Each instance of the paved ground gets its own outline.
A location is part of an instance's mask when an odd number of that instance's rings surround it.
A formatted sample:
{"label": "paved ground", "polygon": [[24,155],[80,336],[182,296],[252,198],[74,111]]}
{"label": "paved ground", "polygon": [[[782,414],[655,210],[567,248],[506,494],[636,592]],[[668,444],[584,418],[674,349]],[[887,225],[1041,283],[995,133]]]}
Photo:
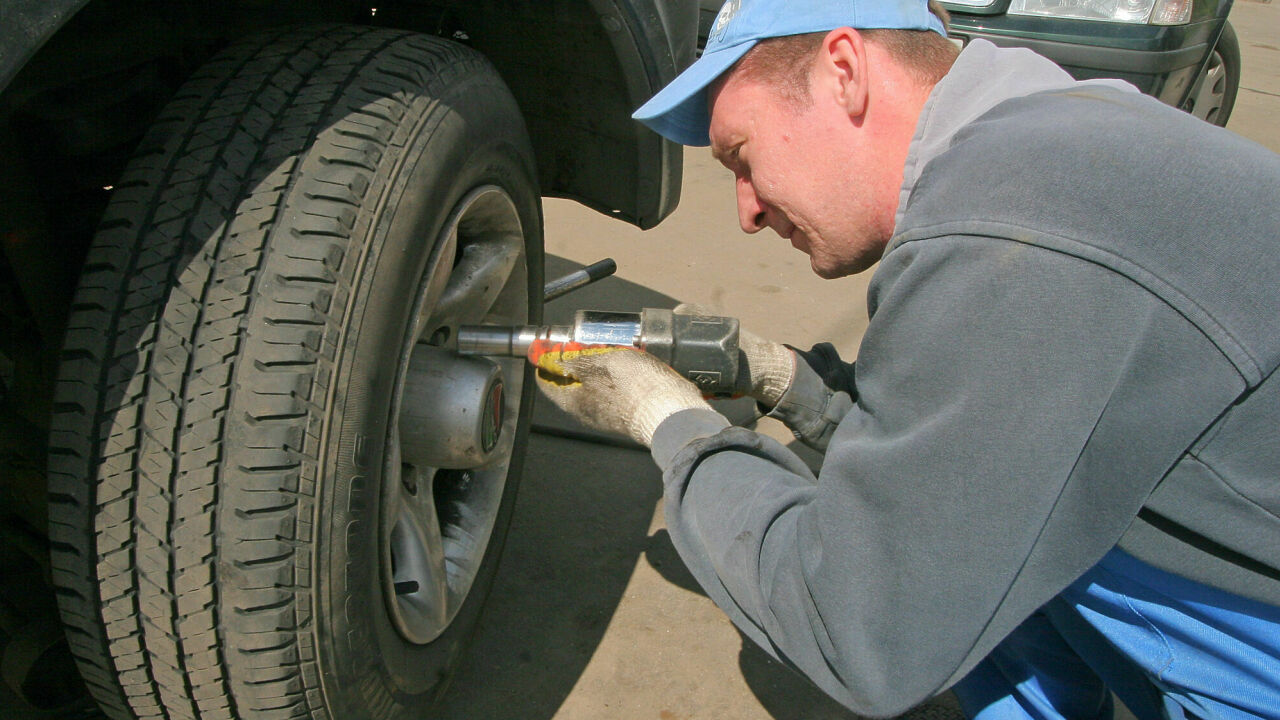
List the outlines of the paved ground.
{"label": "paved ground", "polygon": [[1280,5],[1270,0],[1237,0],[1231,12],[1230,19],[1240,41],[1243,59],[1241,84],[1235,108],[1228,122],[1228,128],[1280,153]]}
{"label": "paved ground", "polygon": [[[491,613],[444,716],[449,720],[689,720],[834,720],[854,717],[743,640],[697,587],[674,552],[662,522],[659,476],[645,452],[539,434],[533,440],[527,473]],[[700,149],[686,155],[685,191],[680,209],[657,229],[644,233],[564,201],[546,203],[549,277],[608,255],[619,261],[619,275],[549,306],[550,316],[562,320],[576,307],[625,309],[698,301],[741,318],[745,326],[767,337],[804,346],[821,339],[834,341],[852,357],[867,321],[864,301],[867,276],[825,282],[810,273],[807,258],[773,235],[743,236],[737,229],[730,177]],[[1231,15],[1245,53],[1242,86],[1229,128],[1280,153],[1280,4],[1238,0]],[[911,717],[956,717],[945,698]],[[562,419],[540,411],[543,426],[566,427]],[[761,430],[787,440],[777,425],[765,424]],[[739,415],[750,411],[737,404],[728,410]]]}

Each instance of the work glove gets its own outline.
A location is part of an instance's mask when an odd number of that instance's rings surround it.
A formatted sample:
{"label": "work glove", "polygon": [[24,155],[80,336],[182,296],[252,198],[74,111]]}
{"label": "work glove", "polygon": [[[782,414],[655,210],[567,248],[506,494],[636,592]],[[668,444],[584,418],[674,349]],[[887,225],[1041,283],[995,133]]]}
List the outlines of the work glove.
{"label": "work glove", "polygon": [[[770,409],[775,406],[792,384],[795,374],[796,357],[793,351],[784,345],[763,339],[753,333],[739,328],[739,371],[735,386],[736,393],[752,397]],[[694,304],[680,304],[672,312],[679,314],[712,316],[717,314],[702,306]]]}
{"label": "work glove", "polygon": [[531,346],[527,357],[537,368],[537,382],[542,391],[555,405],[590,428],[630,438],[647,447],[651,446],[653,434],[660,423],[677,412],[688,409],[711,409],[697,387],[655,357],[634,348],[614,346],[584,346],[574,343],[550,343],[541,340]]}

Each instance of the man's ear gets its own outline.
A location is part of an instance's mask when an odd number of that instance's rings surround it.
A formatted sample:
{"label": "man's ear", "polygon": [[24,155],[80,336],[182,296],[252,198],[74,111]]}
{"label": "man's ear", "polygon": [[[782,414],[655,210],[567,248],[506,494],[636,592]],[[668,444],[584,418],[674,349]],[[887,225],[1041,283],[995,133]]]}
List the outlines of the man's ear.
{"label": "man's ear", "polygon": [[814,91],[831,93],[833,97],[851,117],[861,117],[867,110],[869,86],[867,55],[862,36],[852,28],[844,27],[830,31],[825,38],[819,51],[814,74],[817,81]]}

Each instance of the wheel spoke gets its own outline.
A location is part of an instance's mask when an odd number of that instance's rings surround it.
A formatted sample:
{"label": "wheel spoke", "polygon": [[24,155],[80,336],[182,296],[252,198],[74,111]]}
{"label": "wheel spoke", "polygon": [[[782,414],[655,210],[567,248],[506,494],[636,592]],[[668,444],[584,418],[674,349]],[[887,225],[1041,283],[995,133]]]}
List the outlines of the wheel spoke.
{"label": "wheel spoke", "polygon": [[446,627],[450,616],[448,579],[443,549],[444,545],[432,488],[436,471],[431,468],[422,468],[399,461],[398,442],[393,442],[391,455],[387,470],[389,477],[385,486],[392,496],[389,506],[389,542],[391,575],[390,579],[402,632],[425,643],[433,639]]}
{"label": "wheel spoke", "polygon": [[433,324],[430,317],[449,284],[457,257],[458,234],[456,225],[441,239],[440,250],[431,260],[423,281],[421,293],[415,304],[419,311],[413,336],[422,341],[430,341],[432,336],[443,324],[437,323]]}
{"label": "wheel spoke", "polygon": [[437,327],[479,323],[484,319],[505,287],[519,259],[522,248],[521,239],[513,237],[492,238],[489,242],[468,244],[461,249],[460,258],[444,291],[430,317],[429,326]]}
{"label": "wheel spoke", "polygon": [[1226,71],[1220,56],[1215,53],[1211,59],[1209,65],[1195,83],[1191,92],[1189,106],[1193,115],[1212,122],[1217,113],[1221,108],[1225,92],[1225,79]]}

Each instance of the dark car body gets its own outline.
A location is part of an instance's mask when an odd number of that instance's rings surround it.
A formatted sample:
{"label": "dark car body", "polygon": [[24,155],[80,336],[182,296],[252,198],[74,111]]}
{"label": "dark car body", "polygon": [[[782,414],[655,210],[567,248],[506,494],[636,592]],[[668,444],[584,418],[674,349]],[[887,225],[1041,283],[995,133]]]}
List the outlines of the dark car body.
{"label": "dark car body", "polygon": [[[543,255],[540,196],[563,197],[645,229],[674,211],[682,188],[682,149],[630,119],[631,112],[677,75],[695,56],[697,0],[378,0],[0,0],[0,461],[0,716],[7,719],[96,716],[95,702],[112,718],[423,718],[447,686],[496,574],[528,431],[533,386],[489,360],[461,359],[441,346],[463,320],[524,324],[541,320]],[[415,424],[432,440],[449,435],[434,424],[490,410],[489,456],[447,477],[454,490],[480,486],[483,509],[437,511],[431,490],[396,516],[387,508],[419,490],[404,464],[367,461],[400,442],[398,411],[421,344],[442,405]],[[198,463],[216,498],[179,511],[190,474],[165,461],[165,489],[143,480],[145,462],[121,462],[119,502],[109,501],[98,477],[118,422],[130,425],[124,454],[139,455],[155,435],[144,414],[168,424],[166,457],[209,451],[219,457]],[[290,426],[269,443],[280,453],[307,452],[315,474],[337,478],[335,456],[355,458],[354,481],[297,481],[301,461],[247,465],[230,459],[229,445],[265,438],[255,411],[229,408],[260,396],[232,374],[231,367],[262,375],[263,397],[307,399],[305,411],[271,416]],[[435,573],[430,584],[400,581],[395,542],[408,534],[422,564],[445,560],[443,523],[478,519],[475,531],[456,534],[470,569]],[[128,391],[172,356],[152,350],[177,310],[184,334],[216,333],[217,342],[173,337],[177,353],[208,351],[210,359],[174,364],[163,412],[139,410],[160,396]],[[462,411],[447,405],[468,389],[442,368],[482,367],[488,390]],[[431,634],[406,626],[406,609],[428,594],[439,604]],[[260,328],[314,328],[249,348],[251,307]],[[359,406],[374,430],[309,434],[302,425],[348,427]],[[234,485],[250,500],[285,492],[273,510],[230,506]],[[272,558],[245,561],[220,554],[284,542]],[[359,535],[363,550],[351,562],[329,560]],[[218,373],[219,403],[192,388]],[[60,429],[68,411],[99,429]],[[349,505],[342,513],[320,508],[318,495]],[[231,296],[240,309],[229,317],[213,296]],[[273,354],[285,347],[311,356],[279,362]],[[376,335],[399,348],[385,353],[366,341]],[[293,639],[253,644],[267,634],[286,630]],[[282,318],[294,309],[316,314],[305,322]],[[287,376],[295,388],[278,393],[267,387]],[[95,350],[73,348],[79,335],[92,336]],[[97,399],[65,401],[80,387]],[[357,344],[372,360],[356,369]],[[349,621],[374,630],[332,629]],[[268,255],[291,267],[270,271]],[[379,378],[375,392],[355,376]],[[54,436],[85,447],[65,451]],[[248,618],[238,639],[228,628]],[[330,600],[350,590],[361,600]],[[273,577],[249,580],[254,567]],[[181,287],[193,276],[203,291]]]}

